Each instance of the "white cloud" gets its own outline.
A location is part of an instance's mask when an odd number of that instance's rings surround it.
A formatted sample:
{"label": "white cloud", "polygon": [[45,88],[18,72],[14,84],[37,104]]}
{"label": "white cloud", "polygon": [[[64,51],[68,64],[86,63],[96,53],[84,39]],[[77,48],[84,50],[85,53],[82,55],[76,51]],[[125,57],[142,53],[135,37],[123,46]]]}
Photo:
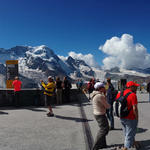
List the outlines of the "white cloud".
{"label": "white cloud", "polygon": [[128,34],[124,34],[120,37],[122,38],[117,37],[113,37],[105,42],[105,44],[99,47],[99,49],[108,55],[103,61],[104,67],[105,69],[109,69],[116,66],[122,68],[129,69],[134,67],[141,68],[146,68],[150,67],[150,55],[147,51],[147,50],[142,44],[138,43],[136,43],[134,44],[133,40],[133,36],[132,36]]}
{"label": "white cloud", "polygon": [[92,67],[97,67],[98,65],[94,58],[95,57],[91,54],[87,54],[83,55],[82,53],[76,53],[72,51],[68,53],[68,55],[75,59],[84,60],[86,64],[87,64]]}
{"label": "white cloud", "polygon": [[66,61],[68,57],[58,55],[58,56],[61,60]]}

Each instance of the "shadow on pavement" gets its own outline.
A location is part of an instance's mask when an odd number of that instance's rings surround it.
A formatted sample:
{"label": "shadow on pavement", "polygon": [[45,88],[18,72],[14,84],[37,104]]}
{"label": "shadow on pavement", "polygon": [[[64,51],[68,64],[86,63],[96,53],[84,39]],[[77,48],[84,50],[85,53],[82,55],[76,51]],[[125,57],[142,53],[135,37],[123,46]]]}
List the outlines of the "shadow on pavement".
{"label": "shadow on pavement", "polygon": [[6,107],[0,107],[1,110],[11,110],[20,109],[22,107],[17,107],[17,108],[12,106],[8,106]]}
{"label": "shadow on pavement", "polygon": [[137,129],[137,134],[144,132],[145,132],[149,129],[137,128]]}
{"label": "shadow on pavement", "polygon": [[121,150],[121,147],[123,147],[123,144],[111,144],[113,145],[109,145],[108,144],[107,149],[112,150],[116,150],[118,148],[120,150]]}
{"label": "shadow on pavement", "polygon": [[150,150],[150,140],[142,140],[144,141],[140,141],[141,145],[141,146],[140,150]]}
{"label": "shadow on pavement", "polygon": [[46,110],[36,108],[30,107],[26,107],[25,109],[33,111],[42,112],[46,112]]}
{"label": "shadow on pavement", "polygon": [[[138,141],[140,144],[141,145],[140,148],[136,149],[139,150],[150,150],[150,140],[146,140],[144,141]],[[111,144],[113,145],[108,145],[107,149],[108,148],[111,150],[116,150],[118,148],[120,149],[118,150],[122,150],[120,148],[123,147],[123,144],[113,144],[115,145]],[[131,147],[131,149],[132,149],[132,148]],[[135,149],[135,148],[134,147],[134,149]]]}
{"label": "shadow on pavement", "polygon": [[150,103],[149,101],[138,101],[138,103]]}
{"label": "shadow on pavement", "polygon": [[68,117],[57,115],[54,116],[59,119],[71,120],[77,122],[83,122],[94,121],[92,120],[91,120],[80,118]]}
{"label": "shadow on pavement", "polygon": [[0,115],[8,115],[9,113],[1,111],[0,110]]}
{"label": "shadow on pavement", "polygon": [[109,131],[113,131],[116,130],[114,131],[118,130],[121,131],[123,129],[121,128],[115,128],[112,130]]}
{"label": "shadow on pavement", "polygon": [[80,101],[78,102],[82,103],[82,106],[91,105],[92,105],[91,102],[93,100],[89,100],[85,93],[80,93],[78,96]]}

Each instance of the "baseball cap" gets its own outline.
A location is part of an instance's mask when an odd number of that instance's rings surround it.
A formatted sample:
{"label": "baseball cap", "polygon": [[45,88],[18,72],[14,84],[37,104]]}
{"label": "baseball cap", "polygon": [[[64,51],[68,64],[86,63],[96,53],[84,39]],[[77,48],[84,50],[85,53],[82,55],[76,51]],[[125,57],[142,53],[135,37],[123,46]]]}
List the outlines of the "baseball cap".
{"label": "baseball cap", "polygon": [[141,85],[139,84],[138,84],[132,81],[128,81],[130,82],[127,82],[126,87],[136,86],[137,87]]}
{"label": "baseball cap", "polygon": [[102,82],[97,82],[94,86],[95,89],[97,89],[105,86],[104,85]]}

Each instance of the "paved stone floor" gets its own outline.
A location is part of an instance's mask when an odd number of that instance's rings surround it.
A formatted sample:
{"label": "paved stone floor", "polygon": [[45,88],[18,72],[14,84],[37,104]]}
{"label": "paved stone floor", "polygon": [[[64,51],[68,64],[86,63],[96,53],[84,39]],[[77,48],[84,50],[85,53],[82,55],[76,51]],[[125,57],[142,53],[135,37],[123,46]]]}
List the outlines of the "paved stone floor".
{"label": "paved stone floor", "polygon": [[[150,150],[150,104],[148,101],[148,94],[146,93],[140,94],[138,91],[137,95],[139,104],[138,103],[139,113],[139,119],[138,128],[138,132],[136,135],[136,139],[138,142],[139,140],[142,145],[142,146],[141,150]],[[110,131],[107,137],[107,143],[109,147],[107,150],[112,149],[115,147],[124,145],[123,144],[124,138],[123,133],[121,127],[120,121],[116,116],[115,119],[115,130]],[[94,121],[89,121],[90,128],[92,132],[93,139],[95,139],[98,130],[98,126],[97,123],[94,118],[91,114],[92,114],[92,103],[86,101],[86,97],[84,95],[83,98],[83,104],[86,115],[88,120],[91,119]],[[133,147],[132,149],[134,149]]]}
{"label": "paved stone floor", "polygon": [[[27,107],[16,109],[10,107],[4,108],[0,108],[0,150],[87,150],[89,149],[87,145],[86,132],[91,131],[91,140],[94,140],[98,129],[98,127],[92,113],[92,107],[91,102],[88,102],[86,95],[81,94],[77,96],[82,100],[82,107],[85,114],[87,118],[86,124],[81,112],[81,108],[78,103],[72,103],[59,106],[54,106],[53,110],[56,116],[51,118],[46,116],[47,108],[43,107]],[[150,103],[147,102],[148,98],[148,94],[138,94],[139,106],[139,124],[138,126],[139,130],[136,136],[136,140],[141,142],[143,148],[140,150],[150,150]],[[123,144],[123,134],[121,129],[121,125],[119,119],[115,117],[115,126],[116,130],[110,131],[107,137],[107,143],[110,150],[115,147]],[[88,127],[88,130],[84,130]]]}

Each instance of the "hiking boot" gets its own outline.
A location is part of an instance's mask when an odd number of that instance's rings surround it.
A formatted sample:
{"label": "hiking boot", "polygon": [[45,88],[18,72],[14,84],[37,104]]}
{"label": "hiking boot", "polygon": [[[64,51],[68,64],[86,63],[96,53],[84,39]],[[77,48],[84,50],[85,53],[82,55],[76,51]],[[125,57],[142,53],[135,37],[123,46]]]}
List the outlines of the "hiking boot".
{"label": "hiking boot", "polygon": [[50,113],[47,113],[48,118],[49,117],[53,117],[54,115],[55,114],[48,112]]}
{"label": "hiking boot", "polygon": [[50,114],[49,117],[54,117],[54,114]]}

